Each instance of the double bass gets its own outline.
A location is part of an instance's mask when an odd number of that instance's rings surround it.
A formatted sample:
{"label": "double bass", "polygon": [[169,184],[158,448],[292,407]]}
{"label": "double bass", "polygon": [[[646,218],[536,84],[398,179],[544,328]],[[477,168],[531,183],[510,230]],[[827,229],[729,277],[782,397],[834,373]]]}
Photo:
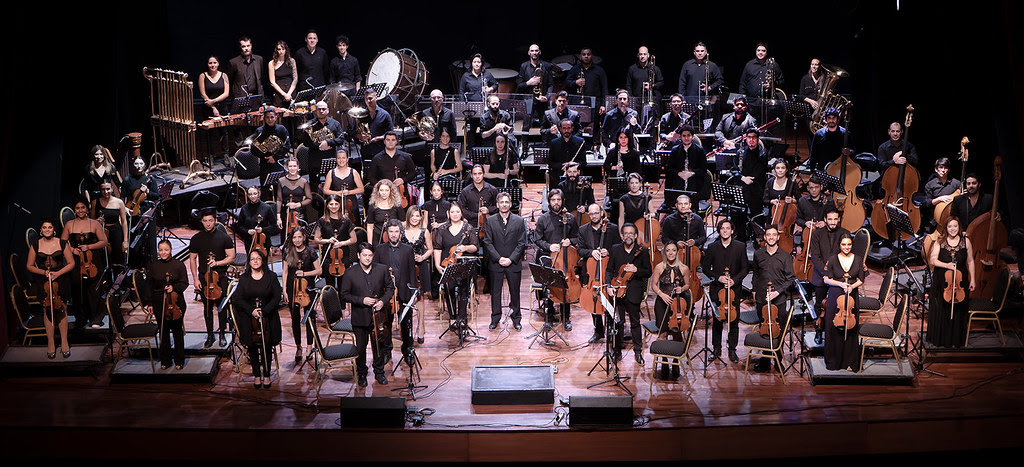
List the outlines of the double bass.
{"label": "double bass", "polygon": [[[605,258],[596,259],[590,257],[586,259],[586,271],[588,279],[586,286],[581,290],[580,304],[585,310],[592,314],[603,314],[606,312],[600,302],[600,290],[606,282],[606,278],[604,262]],[[603,248],[605,238],[609,221],[606,214],[602,210],[601,231],[597,249]]]}
{"label": "double bass", "polygon": [[637,231],[637,243],[648,248],[650,253],[652,264],[659,264],[662,259],[661,253],[656,247],[656,243],[661,231],[661,224],[653,219],[654,213],[649,213],[649,206],[652,196],[650,193],[650,187],[648,186],[645,191],[644,198],[644,217],[642,221],[636,225]]}
{"label": "double bass", "polygon": [[[578,263],[580,258],[576,247],[569,245],[560,248],[552,257],[552,266],[564,273],[568,287],[565,289],[551,287],[549,291],[552,301],[557,304],[569,304],[579,300],[582,292],[582,285],[578,276],[575,272],[575,268]],[[563,238],[568,238],[567,231],[569,220],[568,212],[563,206],[562,213],[562,220]]]}
{"label": "double bass", "polygon": [[[844,131],[843,149],[841,156],[826,166],[826,172],[838,178],[843,186],[843,193],[833,193],[832,197],[838,209],[842,213],[841,226],[850,232],[855,232],[861,228],[866,218],[866,213],[861,199],[857,195],[856,190],[861,181],[862,175],[861,167],[852,159],[848,143],[849,131]],[[845,122],[847,130],[849,127],[849,119]]]}
{"label": "double bass", "polygon": [[971,241],[974,251],[974,255],[976,287],[972,294],[972,298],[978,298],[991,299],[994,295],[998,274],[1007,266],[999,257],[999,252],[1008,245],[1008,235],[1005,225],[996,219],[1001,177],[1001,157],[997,156],[994,161],[994,187],[991,211],[982,214],[972,221],[966,230],[966,235]]}
{"label": "double bass", "polygon": [[[881,178],[881,185],[886,194],[883,198],[875,201],[871,219],[872,228],[880,236],[887,238],[891,241],[911,239],[912,233],[893,231],[891,236],[897,238],[890,238],[889,228],[890,222],[887,205],[892,205],[897,207],[908,215],[911,222],[912,232],[916,232],[920,229],[921,219],[920,208],[912,202],[912,195],[918,191],[920,179],[917,169],[908,163],[889,166]],[[909,147],[909,131],[912,123],[914,107],[908,104],[904,127],[904,152]]]}

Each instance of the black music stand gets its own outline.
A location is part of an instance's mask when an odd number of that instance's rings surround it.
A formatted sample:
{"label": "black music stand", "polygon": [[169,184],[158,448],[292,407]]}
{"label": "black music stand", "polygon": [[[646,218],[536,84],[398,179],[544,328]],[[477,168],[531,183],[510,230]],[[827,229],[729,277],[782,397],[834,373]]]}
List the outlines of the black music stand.
{"label": "black music stand", "polygon": [[[173,188],[176,183],[173,181],[166,181],[158,187],[159,199],[157,202],[157,206],[159,213],[156,219],[164,218],[164,203],[172,199],[171,195]],[[183,239],[178,236],[165,225],[164,224],[157,233],[157,238],[161,240],[165,240],[169,238],[173,238],[182,244],[188,244]]]}
{"label": "black music stand", "polygon": [[320,162],[319,172],[316,175],[316,181],[319,182],[322,175],[325,179],[328,172],[334,169],[337,165],[336,157],[333,158],[329,158],[323,159]]}
{"label": "black music stand", "polygon": [[607,177],[605,181],[606,183],[606,200],[613,202],[624,194],[628,192],[626,177]]}
{"label": "black music stand", "polygon": [[[465,319],[459,319],[458,314],[458,301],[461,299],[460,294],[460,283],[465,280],[469,280],[474,274],[475,264],[469,261],[464,261],[453,264],[447,267],[439,280],[439,286],[454,287],[454,303],[448,303],[449,307],[449,320],[451,320],[454,312],[455,325],[455,329],[459,337],[459,348],[464,347],[466,339],[472,338],[478,340],[486,340],[486,337],[477,335],[473,329],[469,326]],[[443,337],[452,327],[450,323],[448,328],[438,338]]]}
{"label": "black music stand", "polygon": [[553,314],[546,311],[553,308],[554,304],[550,297],[550,288],[554,287],[565,290],[568,286],[565,275],[561,270],[546,267],[542,265],[534,263],[529,263],[530,269],[535,281],[543,286],[543,297],[540,304],[541,308],[544,310],[545,320],[541,329],[534,333],[525,337],[525,339],[532,339],[528,349],[539,339],[543,339],[542,345],[552,346],[556,344],[551,340],[552,335],[559,338],[567,347],[569,345],[562,335],[560,335],[553,324]]}
{"label": "black music stand", "polygon": [[[605,350],[602,356],[595,364],[587,374],[589,376],[599,367],[604,368],[606,375],[611,374],[610,378],[587,386],[588,389],[607,383],[613,383],[613,385],[621,387],[627,393],[631,396],[634,395],[622,382],[631,378],[628,376],[621,376],[618,364],[619,360],[613,357],[615,343],[617,342],[618,327],[617,310],[617,296],[614,292],[615,288],[623,288],[627,286],[614,287],[609,284],[604,284],[594,292],[600,295],[602,299],[606,299],[605,291],[613,291],[611,295],[612,305],[609,311],[606,306],[605,321],[606,331]],[[601,306],[605,306],[603,302]]]}
{"label": "black music stand", "polygon": [[[913,235],[912,225],[908,214],[891,203],[884,206],[889,219],[887,226],[889,238],[897,238],[895,255],[900,268],[896,269],[897,273],[895,281],[898,287],[900,271],[906,271],[917,288],[920,296],[924,296],[924,289],[910,270],[904,259],[906,252],[906,243],[896,237],[901,233]],[[911,346],[911,351],[915,353],[918,357],[914,366],[915,372],[925,371],[941,377],[947,376],[924,367],[924,347],[925,313],[918,313],[921,332],[916,342],[909,330],[909,319],[905,319],[905,331]],[[917,296],[914,294],[907,294],[909,299]],[[937,296],[930,299],[939,299]]]}
{"label": "black music stand", "polygon": [[299,102],[306,101],[319,100],[326,90],[327,85],[322,85],[314,88],[306,89],[299,91],[293,98],[293,102]]}
{"label": "black music stand", "polygon": [[263,102],[263,95],[257,94],[233,99],[230,108],[230,114],[239,114],[251,112],[259,109]]}
{"label": "black music stand", "polygon": [[480,165],[489,164],[489,158],[492,148],[484,147],[474,147],[470,149],[468,157],[472,164],[476,165]]}
{"label": "black music stand", "polygon": [[[416,385],[415,381],[421,381],[420,372],[422,365],[418,358],[415,350],[415,346],[411,346],[408,355],[403,355],[402,360],[397,364],[393,366],[392,377],[403,363],[409,367],[408,380],[406,387],[392,389],[392,392],[399,391],[399,394],[405,396],[411,396],[413,400],[416,400],[415,390],[420,389],[424,389],[428,387],[427,385]],[[420,288],[412,288],[407,284],[405,285],[414,291],[412,296],[408,302],[406,302],[397,318],[399,323],[418,309],[415,305],[420,293]]]}
{"label": "black music stand", "polygon": [[822,184],[822,190],[834,193],[844,193],[846,189],[838,177],[816,169],[814,172],[818,177]]}
{"label": "black music stand", "polygon": [[720,202],[720,210],[725,212],[728,219],[732,220],[733,214],[741,214],[747,212],[747,204],[741,186],[723,184],[712,182],[712,197]]}
{"label": "black music stand", "polygon": [[448,174],[437,179],[438,184],[442,187],[445,199],[452,201],[456,199],[461,191],[462,187],[462,184],[460,179],[451,174]]}

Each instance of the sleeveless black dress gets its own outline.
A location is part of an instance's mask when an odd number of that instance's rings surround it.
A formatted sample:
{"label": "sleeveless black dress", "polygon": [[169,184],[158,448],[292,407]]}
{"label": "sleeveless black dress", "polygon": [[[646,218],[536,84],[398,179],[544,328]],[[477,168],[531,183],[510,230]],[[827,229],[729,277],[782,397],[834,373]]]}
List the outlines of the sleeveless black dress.
{"label": "sleeveless black dress", "polygon": [[961,244],[955,248],[945,244],[935,246],[940,248],[938,255],[939,262],[953,262],[954,257],[957,268],[957,278],[964,289],[965,299],[952,307],[953,311],[951,316],[951,304],[943,300],[943,290],[947,284],[945,277],[946,269],[936,268],[933,278],[932,289],[929,302],[926,339],[931,344],[944,347],[960,347],[964,344],[967,331],[967,304],[970,299],[968,261],[967,249],[963,247],[965,241],[961,240]]}

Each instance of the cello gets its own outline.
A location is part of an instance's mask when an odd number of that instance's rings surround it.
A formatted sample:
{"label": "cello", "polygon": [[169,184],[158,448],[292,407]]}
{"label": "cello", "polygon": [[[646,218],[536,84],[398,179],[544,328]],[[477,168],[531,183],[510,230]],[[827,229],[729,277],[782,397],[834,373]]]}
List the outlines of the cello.
{"label": "cello", "polygon": [[[933,217],[938,225],[942,225],[949,215],[952,202],[952,198],[950,201],[937,203],[934,207]],[[967,146],[970,142],[967,136],[963,136],[960,145],[960,155],[959,159],[962,164],[961,176],[960,180],[963,184],[966,174],[966,168],[969,157],[969,154]],[[954,198],[962,193],[962,189],[956,189],[950,196]],[[947,181],[949,176],[947,173]]]}
{"label": "cello", "polygon": [[661,225],[652,218],[653,214],[649,212],[649,205],[652,198],[650,186],[647,186],[644,196],[644,216],[643,221],[637,224],[637,243],[648,248],[650,253],[652,264],[658,264],[663,260],[660,252],[656,247],[657,238],[661,235]]}
{"label": "cello", "polygon": [[970,239],[974,249],[974,260],[977,285],[972,298],[980,298],[989,299],[993,297],[998,275],[1007,266],[999,259],[999,252],[1008,245],[1008,235],[1005,225],[996,219],[1001,177],[1001,158],[997,156],[994,161],[994,186],[991,211],[982,214],[972,221],[966,230],[966,235]]}
{"label": "cello", "polygon": [[[885,205],[892,205],[897,207],[909,216],[913,233],[920,229],[921,219],[920,208],[912,202],[912,195],[918,191],[920,179],[917,169],[908,163],[892,165],[887,168],[881,179],[881,185],[886,194],[883,198],[875,201],[871,219],[872,228],[879,236],[887,238],[891,241],[911,239],[912,233],[894,231],[890,236],[889,229],[889,215]],[[904,152],[909,148],[909,131],[912,123],[914,107],[908,104],[904,127]]]}
{"label": "cello", "polygon": [[[779,239],[778,244],[784,252],[792,252],[794,248],[793,225],[795,224],[797,208],[793,204],[785,202],[785,197],[778,204],[772,207],[771,212],[771,219],[768,225],[774,225],[778,227],[779,233]],[[794,190],[797,184],[797,174],[795,170],[794,172],[786,198],[793,198]]]}
{"label": "cello", "polygon": [[[580,304],[588,313],[601,315],[605,313],[604,307],[600,305],[600,294],[599,289],[604,286],[606,279],[604,262],[604,258],[598,259],[591,257],[586,260],[586,267],[588,282],[581,292]],[[609,221],[606,215],[602,210],[601,233],[597,247],[599,249],[603,247]]]}
{"label": "cello", "polygon": [[[560,248],[552,257],[552,266],[564,273],[568,287],[565,289],[551,287],[549,291],[552,301],[557,304],[567,304],[575,302],[579,300],[582,292],[582,285],[579,279],[579,275],[575,273],[575,267],[578,263],[580,259],[576,247],[569,245]],[[567,231],[569,220],[568,212],[563,206],[562,213],[562,219],[563,239],[568,238]]]}
{"label": "cello", "polygon": [[866,218],[863,202],[857,195],[856,190],[861,181],[862,175],[861,167],[850,156],[851,152],[848,146],[849,126],[849,118],[845,121],[847,130],[844,134],[843,148],[841,156],[826,166],[826,172],[838,178],[843,186],[843,193],[833,193],[832,197],[838,209],[842,213],[841,226],[850,232],[855,232],[861,228]]}
{"label": "cello", "polygon": [[[685,252],[681,252],[682,263],[686,264],[689,270],[691,288],[691,299],[693,303],[700,301],[704,295],[703,287],[699,286],[701,282],[700,276],[696,268],[701,265],[702,253],[698,245],[695,244],[685,248]],[[687,212],[686,216],[686,237],[689,237],[689,224],[692,217],[692,212]],[[686,238],[687,242],[690,239]]]}

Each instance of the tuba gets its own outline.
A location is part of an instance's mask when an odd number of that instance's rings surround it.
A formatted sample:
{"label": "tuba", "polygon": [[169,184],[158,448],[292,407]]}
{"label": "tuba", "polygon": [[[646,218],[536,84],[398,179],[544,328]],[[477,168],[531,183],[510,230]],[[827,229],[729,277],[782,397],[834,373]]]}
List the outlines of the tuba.
{"label": "tuba", "polygon": [[433,117],[429,115],[417,113],[412,116],[419,138],[426,140],[434,138],[437,123]]}
{"label": "tuba", "polygon": [[825,126],[824,114],[826,109],[833,107],[840,111],[839,119],[844,120],[846,109],[849,105],[849,101],[845,97],[833,93],[836,82],[841,78],[848,77],[849,73],[845,70],[839,67],[830,67],[823,64],[819,66],[825,72],[824,80],[820,85],[816,99],[818,106],[813,112],[809,122],[810,130],[813,134]]}

